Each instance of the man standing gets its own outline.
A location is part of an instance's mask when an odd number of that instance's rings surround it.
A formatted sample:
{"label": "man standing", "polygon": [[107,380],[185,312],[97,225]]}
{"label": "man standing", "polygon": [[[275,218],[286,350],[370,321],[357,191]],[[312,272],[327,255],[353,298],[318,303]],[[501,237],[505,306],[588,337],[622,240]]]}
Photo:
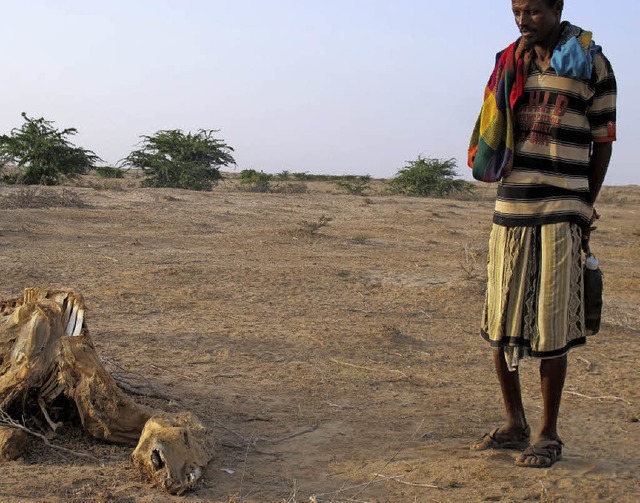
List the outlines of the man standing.
{"label": "man standing", "polygon": [[[491,181],[500,178],[489,246],[487,291],[481,333],[494,348],[494,361],[508,418],[502,426],[485,435],[472,449],[508,448],[524,450],[516,459],[516,466],[549,467],[561,458],[563,444],[558,434],[557,423],[567,366],[567,351],[585,342],[584,312],[582,274],[582,248],[587,246],[590,228],[595,218],[594,204],[604,180],[616,135],[616,82],[610,63],[591,39],[591,33],[561,20],[564,0],[512,0],[512,9],[521,37],[498,56],[496,66],[485,92],[485,101],[470,144],[469,163],[477,179]],[[540,358],[541,388],[544,412],[540,429],[532,440],[521,397],[518,363],[522,357]]]}

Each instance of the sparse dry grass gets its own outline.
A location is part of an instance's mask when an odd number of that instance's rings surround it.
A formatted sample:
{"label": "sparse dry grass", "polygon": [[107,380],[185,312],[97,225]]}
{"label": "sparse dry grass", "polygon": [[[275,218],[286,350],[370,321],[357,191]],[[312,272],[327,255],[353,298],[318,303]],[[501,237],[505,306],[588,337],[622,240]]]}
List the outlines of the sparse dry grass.
{"label": "sparse dry grass", "polygon": [[7,209],[37,209],[63,207],[64,208],[84,208],[86,205],[81,196],[72,189],[66,187],[60,188],[33,186],[19,186],[13,188],[4,196],[0,197],[0,208]]}

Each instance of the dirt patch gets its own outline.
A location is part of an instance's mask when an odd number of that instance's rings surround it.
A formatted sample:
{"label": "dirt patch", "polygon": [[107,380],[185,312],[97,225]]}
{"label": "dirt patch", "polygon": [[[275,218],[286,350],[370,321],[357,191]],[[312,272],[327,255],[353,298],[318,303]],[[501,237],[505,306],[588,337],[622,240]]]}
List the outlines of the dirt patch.
{"label": "dirt patch", "polygon": [[[602,332],[569,355],[570,366],[560,425],[566,459],[549,470],[533,471],[513,467],[514,452],[469,452],[468,445],[501,420],[502,407],[488,347],[478,334],[492,204],[487,196],[466,201],[410,198],[386,195],[377,187],[366,198],[341,194],[334,185],[309,182],[306,194],[260,194],[238,191],[230,181],[207,193],[137,187],[136,179],[110,180],[108,186],[95,179],[72,189],[85,207],[4,208],[0,222],[0,257],[4,265],[0,299],[19,296],[24,287],[72,288],[84,295],[95,348],[112,371],[136,371],[169,398],[139,398],[142,403],[168,412],[191,411],[216,433],[217,453],[189,501],[307,501],[315,495],[316,501],[634,501],[640,499],[640,439],[637,344],[640,328],[638,187],[606,188],[593,244],[605,274],[605,305]],[[104,444],[71,427],[51,441],[104,459],[104,466],[62,457],[36,441],[27,457],[2,465],[0,501],[155,502],[184,500],[163,494],[139,478],[129,460],[132,449]],[[525,406],[534,428],[541,413],[536,362],[525,361],[522,370]],[[332,219],[312,233],[303,231],[301,222],[319,222],[323,216]],[[20,189],[0,186],[0,197],[7,198]]]}

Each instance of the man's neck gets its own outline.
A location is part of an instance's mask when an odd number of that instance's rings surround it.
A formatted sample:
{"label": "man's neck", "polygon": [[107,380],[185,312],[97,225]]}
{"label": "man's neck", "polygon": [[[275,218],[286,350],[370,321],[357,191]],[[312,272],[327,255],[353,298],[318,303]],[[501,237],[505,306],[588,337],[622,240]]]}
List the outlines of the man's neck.
{"label": "man's neck", "polygon": [[543,42],[534,45],[535,60],[537,65],[542,69],[545,70],[550,66],[551,58],[554,50],[560,38],[561,27],[559,24],[551,37],[550,37],[548,41]]}

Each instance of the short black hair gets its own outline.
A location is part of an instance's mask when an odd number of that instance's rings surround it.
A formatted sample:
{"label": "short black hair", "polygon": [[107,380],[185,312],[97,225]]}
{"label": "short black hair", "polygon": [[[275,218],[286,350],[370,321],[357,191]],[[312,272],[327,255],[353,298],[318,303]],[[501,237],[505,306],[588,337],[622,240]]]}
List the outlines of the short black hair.
{"label": "short black hair", "polygon": [[563,0],[543,0],[547,7],[551,8],[555,6],[559,3],[561,3],[561,11],[563,7]]}

